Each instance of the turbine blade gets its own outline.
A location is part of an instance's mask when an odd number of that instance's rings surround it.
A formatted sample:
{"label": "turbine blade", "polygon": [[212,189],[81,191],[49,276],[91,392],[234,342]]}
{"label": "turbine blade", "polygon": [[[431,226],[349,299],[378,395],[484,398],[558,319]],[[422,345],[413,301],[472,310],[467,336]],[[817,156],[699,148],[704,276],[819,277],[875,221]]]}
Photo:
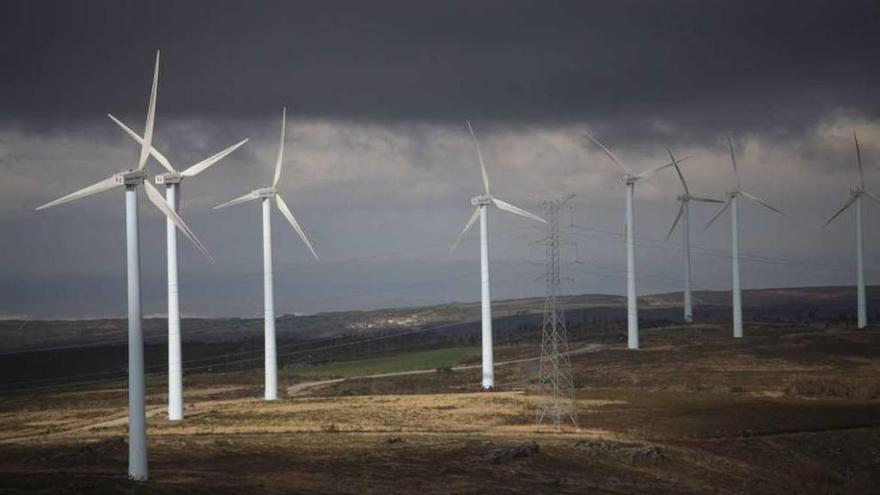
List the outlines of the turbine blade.
{"label": "turbine blade", "polygon": [[[172,173],[176,172],[168,159],[160,152],[156,148],[151,146],[149,153],[167,170]],[[143,146],[144,142],[140,136],[111,114],[107,113],[108,117],[112,120],[119,126],[131,137],[136,141]]]}
{"label": "turbine blade", "polygon": [[767,208],[780,214],[784,214],[782,211],[774,207],[765,201],[750,193],[743,190],[738,191],[743,195],[750,199],[759,203]]}
{"label": "turbine blade", "polygon": [[689,190],[686,182],[676,160],[671,151],[671,149],[667,148],[670,158],[674,164],[675,170],[681,182],[686,195],[690,196]]}
{"label": "turbine blade", "polygon": [[312,245],[287,205],[281,197],[282,196],[276,194],[275,197],[278,208],[301,238],[304,242],[313,256],[317,260],[319,259]]}
{"label": "turbine blade", "polygon": [[188,177],[194,176],[222,159],[248,142],[248,139],[244,139],[238,143],[225,149],[206,159],[191,166],[182,172],[181,175]]}
{"label": "turbine blade", "polygon": [[488,195],[490,194],[490,190],[489,181],[486,169],[479,144],[478,140],[469,121],[469,119],[466,123],[477,153],[481,168],[482,179],[484,184],[485,193]]}
{"label": "turbine blade", "polygon": [[677,168],[677,163],[680,163],[690,158],[689,156],[681,159],[676,162],[675,159],[671,162],[653,168],[636,175],[637,180],[654,174],[669,167],[676,166]]}
{"label": "turbine blade", "polygon": [[479,217],[479,206],[474,211],[466,224],[464,228],[459,235],[455,242],[450,249],[450,254],[454,251],[460,242],[464,235],[468,230],[476,221]]}
{"label": "turbine blade", "polygon": [[724,203],[724,201],[710,198],[691,196],[689,196],[689,199],[695,201],[707,203],[715,203],[719,204]]}
{"label": "turbine blade", "polygon": [[506,211],[543,223],[547,223],[544,219],[533,214],[525,210],[506,202],[496,198],[492,198],[492,202],[499,208]]}
{"label": "turbine blade", "polygon": [[672,227],[669,228],[669,233],[666,234],[666,240],[668,241],[671,236],[672,238],[672,233],[675,232],[675,228],[678,224],[678,221],[681,220],[681,216],[684,212],[684,200],[678,204],[678,214],[674,216],[676,221],[672,222]]}
{"label": "turbine blade", "polygon": [[716,221],[727,209],[730,205],[731,204],[730,200],[729,200],[724,203],[724,204],[719,210],[712,218],[703,229],[704,231]]}
{"label": "turbine blade", "polygon": [[281,131],[279,142],[279,146],[273,180],[272,187],[276,187],[280,177],[283,158],[284,147],[286,127],[286,107],[283,107],[283,111]]}
{"label": "turbine blade", "polygon": [[629,170],[625,164],[621,161],[607,148],[588,132],[586,134],[589,139],[596,145],[616,164],[623,170],[625,174],[629,175],[630,174]]}
{"label": "turbine blade", "polygon": [[139,171],[143,169],[145,165],[151,149],[155,116],[155,112],[160,58],[160,52],[157,50],[152,86],[148,108],[144,134],[138,166]]}
{"label": "turbine blade", "polygon": [[869,197],[874,200],[880,203],[880,196],[877,195],[871,192],[862,190],[862,192]]}
{"label": "turbine blade", "polygon": [[679,221],[683,214],[685,205],[684,206],[684,202],[680,202],[680,207],[676,217],[666,237],[667,242],[668,241],[675,229]]}
{"label": "turbine blade", "polygon": [[212,207],[216,210],[246,202],[258,199],[258,197],[251,192],[237,198],[231,200],[222,204]]}
{"label": "turbine blade", "polygon": [[857,163],[859,168],[860,182],[860,187],[863,191],[865,185],[864,174],[860,149],[859,143],[855,131],[853,134],[857,155]]}
{"label": "turbine blade", "polygon": [[737,182],[737,189],[741,185],[736,162],[735,158],[735,154],[733,148],[732,141],[729,135],[727,138],[733,167]]}
{"label": "turbine blade", "polygon": [[41,210],[79,199],[115,188],[124,184],[117,183],[115,175],[111,177],[67,195],[40,206],[35,209],[37,210]]}
{"label": "turbine blade", "polygon": [[171,220],[184,235],[195,245],[197,249],[213,263],[214,259],[195,235],[178,214],[167,204],[165,199],[161,193],[148,181],[144,181],[144,185],[149,199],[167,218]]}
{"label": "turbine blade", "polygon": [[832,222],[852,205],[856,201],[857,197],[856,195],[853,195],[848,202],[833,215],[823,226],[824,227],[828,225]]}

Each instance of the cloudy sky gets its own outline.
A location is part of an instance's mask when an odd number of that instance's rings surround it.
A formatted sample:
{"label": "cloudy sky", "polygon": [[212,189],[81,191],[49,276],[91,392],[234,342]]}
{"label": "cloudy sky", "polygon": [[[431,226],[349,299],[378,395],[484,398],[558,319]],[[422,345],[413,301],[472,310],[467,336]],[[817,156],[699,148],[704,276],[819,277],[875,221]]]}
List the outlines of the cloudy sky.
{"label": "cloudy sky", "polygon": [[[478,300],[478,243],[471,234],[451,256],[448,249],[470,214],[469,199],[481,191],[478,163],[463,121],[470,118],[481,140],[495,195],[539,213],[539,198],[577,193],[564,220],[569,241],[566,292],[624,293],[623,189],[617,169],[583,137],[590,130],[637,171],[664,163],[666,148],[693,157],[682,166],[694,193],[721,198],[735,182],[725,140],[734,139],[744,187],[785,211],[785,217],[749,203],[740,208],[745,287],[850,284],[854,278],[854,219],[851,211],[823,230],[822,223],[842,205],[858,178],[851,132],[859,132],[869,189],[880,192],[879,8],[871,2],[547,1],[222,2],[10,1],[0,7],[0,316],[71,317],[122,315],[125,307],[123,197],[119,190],[36,213],[34,207],[136,164],[138,147],[104,115],[110,111],[141,132],[155,51],[162,49],[155,145],[182,168],[246,137],[251,142],[224,161],[183,184],[183,215],[217,260],[207,264],[191,246],[180,241],[182,304],[185,315],[255,316],[262,308],[260,213],[257,202],[215,212],[210,207],[270,183],[282,105],[288,108],[287,154],[279,188],[312,240],[322,260],[316,263],[280,215],[273,217],[277,308],[282,312],[308,312]],[[680,236],[664,241],[677,209],[675,175],[666,172],[638,183],[636,209],[640,293],[681,290]],[[543,294],[541,230],[524,219],[492,210],[490,223],[493,289],[496,299]],[[698,204],[693,207],[694,287],[726,289],[729,285],[729,217],[702,231],[715,209]],[[142,200],[142,248],[146,313],[164,313],[165,221]],[[867,281],[880,284],[880,203],[865,203]]]}

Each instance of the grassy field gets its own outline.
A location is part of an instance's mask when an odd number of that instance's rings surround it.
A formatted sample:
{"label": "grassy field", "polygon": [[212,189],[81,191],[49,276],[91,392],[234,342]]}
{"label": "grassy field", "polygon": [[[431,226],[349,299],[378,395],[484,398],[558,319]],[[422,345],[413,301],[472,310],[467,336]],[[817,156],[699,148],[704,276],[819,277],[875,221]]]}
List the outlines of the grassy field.
{"label": "grassy field", "polygon": [[480,347],[474,346],[472,347],[458,347],[396,354],[382,357],[351,361],[335,362],[308,368],[296,370],[295,374],[312,378],[322,377],[343,377],[390,373],[418,370],[448,368],[459,365],[466,360],[480,355]]}

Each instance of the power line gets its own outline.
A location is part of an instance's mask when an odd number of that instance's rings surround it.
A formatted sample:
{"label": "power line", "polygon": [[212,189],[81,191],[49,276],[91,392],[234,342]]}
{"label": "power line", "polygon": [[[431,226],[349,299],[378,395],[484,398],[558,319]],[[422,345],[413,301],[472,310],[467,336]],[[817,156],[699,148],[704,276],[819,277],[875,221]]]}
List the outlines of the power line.
{"label": "power line", "polygon": [[[855,267],[843,265],[837,265],[786,259],[755,254],[746,254],[740,253],[741,260],[790,266],[798,266],[808,268],[814,268],[831,271],[838,271],[850,273],[855,271]],[[570,227],[582,230],[601,234],[606,237],[575,234],[588,238],[613,242],[625,242],[622,240],[618,241],[617,238],[623,239],[625,235],[614,232],[596,228],[574,224]],[[644,247],[681,252],[682,246],[663,240],[636,237],[635,242]],[[702,255],[729,259],[733,257],[729,251],[692,245],[692,252]]]}

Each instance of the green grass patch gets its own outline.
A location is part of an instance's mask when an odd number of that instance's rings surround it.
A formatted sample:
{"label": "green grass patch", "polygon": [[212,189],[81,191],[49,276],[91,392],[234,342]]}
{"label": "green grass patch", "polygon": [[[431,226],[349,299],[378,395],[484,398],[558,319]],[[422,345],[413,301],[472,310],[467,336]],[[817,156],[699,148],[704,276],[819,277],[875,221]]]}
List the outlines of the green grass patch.
{"label": "green grass patch", "polygon": [[447,368],[459,365],[462,361],[475,356],[479,356],[481,351],[479,346],[450,348],[394,354],[381,357],[350,361],[335,362],[296,370],[293,374],[309,377],[347,377],[430,369]]}

